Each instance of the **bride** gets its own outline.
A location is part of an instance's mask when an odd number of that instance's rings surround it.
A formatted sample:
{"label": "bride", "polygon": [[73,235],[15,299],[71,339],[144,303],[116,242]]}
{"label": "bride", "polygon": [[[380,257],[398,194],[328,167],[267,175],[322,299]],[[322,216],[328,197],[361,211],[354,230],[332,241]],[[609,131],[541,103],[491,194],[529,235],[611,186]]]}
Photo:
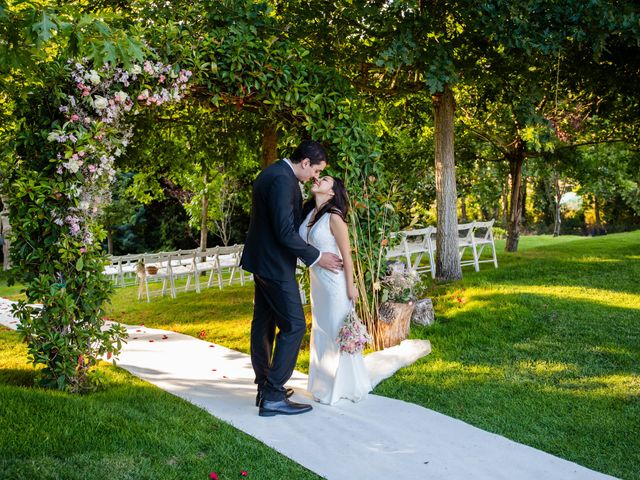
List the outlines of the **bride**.
{"label": "bride", "polygon": [[346,217],[348,210],[348,195],[341,179],[325,176],[315,182],[311,189],[313,196],[305,205],[303,211],[304,220],[300,227],[299,233],[302,238],[321,251],[335,253],[343,259],[344,272],[334,273],[315,265],[310,268],[312,316],[311,345],[308,384],[307,389],[319,403],[332,405],[342,398],[356,402],[362,400],[372,388],[362,355],[341,352],[337,341],[338,333],[353,304],[357,300],[358,294],[353,278],[353,268]]}

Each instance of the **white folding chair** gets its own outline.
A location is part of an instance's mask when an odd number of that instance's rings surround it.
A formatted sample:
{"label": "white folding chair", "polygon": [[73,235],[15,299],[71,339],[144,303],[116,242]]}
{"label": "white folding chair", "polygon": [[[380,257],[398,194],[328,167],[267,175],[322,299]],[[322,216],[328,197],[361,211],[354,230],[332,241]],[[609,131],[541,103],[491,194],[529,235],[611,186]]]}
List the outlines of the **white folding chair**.
{"label": "white folding chair", "polygon": [[105,273],[111,276],[114,281],[114,285],[122,287],[122,286],[133,285],[137,283],[137,279],[136,270],[138,261],[143,258],[144,254],[127,254],[129,255],[117,256],[111,256],[111,266],[105,267]]}
{"label": "white folding chair", "polygon": [[244,274],[241,268],[240,263],[243,247],[243,245],[234,245],[227,247],[219,247],[217,254],[219,269],[221,273],[226,270],[229,274],[228,285],[231,286],[234,280],[234,278],[238,273],[239,280],[241,285],[244,286],[245,282]]}
{"label": "white folding chair", "polygon": [[218,247],[211,247],[204,251],[198,250],[195,251],[193,261],[193,265],[196,293],[201,291],[200,275],[209,272],[209,277],[206,286],[211,287],[213,283],[213,278],[217,271],[217,264],[215,256]]}
{"label": "white folding chair", "polygon": [[[474,231],[475,222],[464,223],[457,226],[458,232],[458,242],[460,263],[461,267],[473,265],[476,272],[479,271],[479,267],[478,263],[477,254],[475,247],[473,231]],[[472,258],[470,259],[463,260],[464,253],[468,247],[471,250]]]}
{"label": "white folding chair", "polygon": [[[196,286],[196,290],[199,291],[196,276],[196,272],[194,266],[196,250],[192,249],[193,250],[179,250],[175,252],[169,252],[171,272],[175,286],[175,280],[181,278],[186,277],[186,282],[184,288],[185,292],[189,290],[192,278]],[[177,287],[173,289],[177,292]]]}
{"label": "white folding chair", "polygon": [[[172,273],[171,260],[172,251],[167,253],[151,254],[144,254],[144,261],[145,269],[138,273],[140,280],[140,286],[138,290],[138,301],[142,296],[143,288],[146,293],[147,301],[150,302],[149,281],[162,281],[162,285],[161,296],[165,295],[168,287],[172,298],[176,298],[174,278]],[[149,273],[148,267],[155,267],[157,270],[153,273]]]}
{"label": "white folding chair", "polygon": [[114,285],[116,287],[120,286],[120,256],[110,256],[109,261],[110,263],[104,266],[103,271],[103,275],[104,275],[110,278]]}
{"label": "white folding chair", "polygon": [[[410,269],[418,273],[431,272],[432,279],[435,275],[434,253],[432,235],[436,231],[434,227],[429,226],[425,228],[398,232],[392,235],[401,237],[400,244],[394,248],[389,250],[386,256],[387,259],[401,257],[407,269]],[[422,260],[425,253],[428,255],[428,265],[422,265]]]}
{"label": "white folding chair", "polygon": [[[474,248],[476,251],[476,255],[477,263],[484,263],[493,262],[495,267],[498,268],[495,244],[492,229],[495,220],[493,219],[486,222],[475,222],[473,238]],[[490,259],[481,260],[482,253],[485,247],[490,246],[492,253],[492,258]]]}

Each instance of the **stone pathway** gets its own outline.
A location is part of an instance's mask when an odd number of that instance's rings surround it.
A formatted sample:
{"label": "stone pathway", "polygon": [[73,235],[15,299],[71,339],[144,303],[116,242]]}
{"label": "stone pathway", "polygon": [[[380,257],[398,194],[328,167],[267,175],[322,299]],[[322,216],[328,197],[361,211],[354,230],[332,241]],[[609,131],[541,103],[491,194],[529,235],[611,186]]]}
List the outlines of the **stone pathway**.
{"label": "stone pathway", "polygon": [[[247,355],[182,334],[138,326],[128,326],[129,339],[116,364],[143,379],[206,410],[215,416],[231,424],[327,479],[399,478],[403,479],[472,480],[597,480],[614,478],[485,431],[428,409],[405,402],[374,395],[357,404],[345,400],[332,407],[315,404],[313,412],[296,416],[259,417],[255,405],[255,391],[250,360]],[[430,351],[430,344],[419,341],[408,341],[399,346],[366,356],[367,367],[376,383],[394,372],[402,365],[412,362]],[[296,390],[293,400],[311,401],[305,391],[306,376],[296,371],[288,385]],[[14,321],[0,299],[0,323],[15,329]]]}

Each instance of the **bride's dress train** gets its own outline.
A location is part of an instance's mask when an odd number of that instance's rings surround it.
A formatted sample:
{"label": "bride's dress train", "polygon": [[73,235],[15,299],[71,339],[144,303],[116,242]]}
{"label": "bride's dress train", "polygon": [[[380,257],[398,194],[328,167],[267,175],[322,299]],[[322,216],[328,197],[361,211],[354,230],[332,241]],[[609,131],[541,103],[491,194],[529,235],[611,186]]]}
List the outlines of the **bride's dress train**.
{"label": "bride's dress train", "polygon": [[[333,404],[343,398],[356,402],[364,399],[372,388],[362,354],[341,353],[336,339],[345,319],[352,306],[346,291],[346,280],[343,272],[335,273],[314,265],[310,270],[312,315],[313,319],[311,334],[310,363],[307,390],[313,395],[315,400],[324,404]],[[307,225],[313,213],[312,211],[303,222],[300,228],[301,237],[323,252],[330,252],[340,256],[338,247],[330,229],[330,213],[326,213],[308,230]]]}

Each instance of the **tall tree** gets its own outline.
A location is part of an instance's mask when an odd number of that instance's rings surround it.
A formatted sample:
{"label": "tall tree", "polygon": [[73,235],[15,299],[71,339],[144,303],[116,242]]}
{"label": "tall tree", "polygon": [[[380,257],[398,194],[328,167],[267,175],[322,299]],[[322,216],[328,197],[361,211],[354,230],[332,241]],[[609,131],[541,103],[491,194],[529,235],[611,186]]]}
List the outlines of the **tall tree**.
{"label": "tall tree", "polygon": [[[505,0],[477,1],[408,0],[393,2],[378,0],[335,1],[317,4],[304,1],[276,2],[282,17],[292,18],[290,31],[317,48],[318,60],[334,65],[349,73],[353,83],[366,92],[397,97],[411,91],[432,95],[437,136],[436,145],[453,145],[453,117],[455,113],[454,96],[447,94],[461,83],[483,87],[487,99],[492,95],[502,96],[499,84],[516,79],[516,75],[535,70],[538,63],[554,65],[559,53],[583,56],[583,62],[574,64],[584,70],[612,43],[633,37],[638,28],[638,7],[633,1],[610,2],[602,0],[592,2],[540,0],[519,3]],[[523,162],[527,155],[527,138],[520,134],[504,144],[510,146],[505,152],[511,171],[511,198],[509,251],[517,249],[518,227],[521,215],[521,183]],[[439,230],[438,256],[453,255],[453,229],[457,219],[444,218],[445,212],[455,216],[455,207],[441,202],[453,202],[454,189],[448,192],[439,192]],[[436,149],[436,171],[441,172],[442,180],[454,177],[453,150]],[[441,263],[437,277],[443,279],[459,278],[460,272],[455,259]],[[436,181],[437,188],[453,187],[456,182]],[[527,130],[527,124],[518,119],[517,130]],[[523,74],[525,89],[530,82]],[[516,104],[520,101],[514,96],[510,101]]]}

